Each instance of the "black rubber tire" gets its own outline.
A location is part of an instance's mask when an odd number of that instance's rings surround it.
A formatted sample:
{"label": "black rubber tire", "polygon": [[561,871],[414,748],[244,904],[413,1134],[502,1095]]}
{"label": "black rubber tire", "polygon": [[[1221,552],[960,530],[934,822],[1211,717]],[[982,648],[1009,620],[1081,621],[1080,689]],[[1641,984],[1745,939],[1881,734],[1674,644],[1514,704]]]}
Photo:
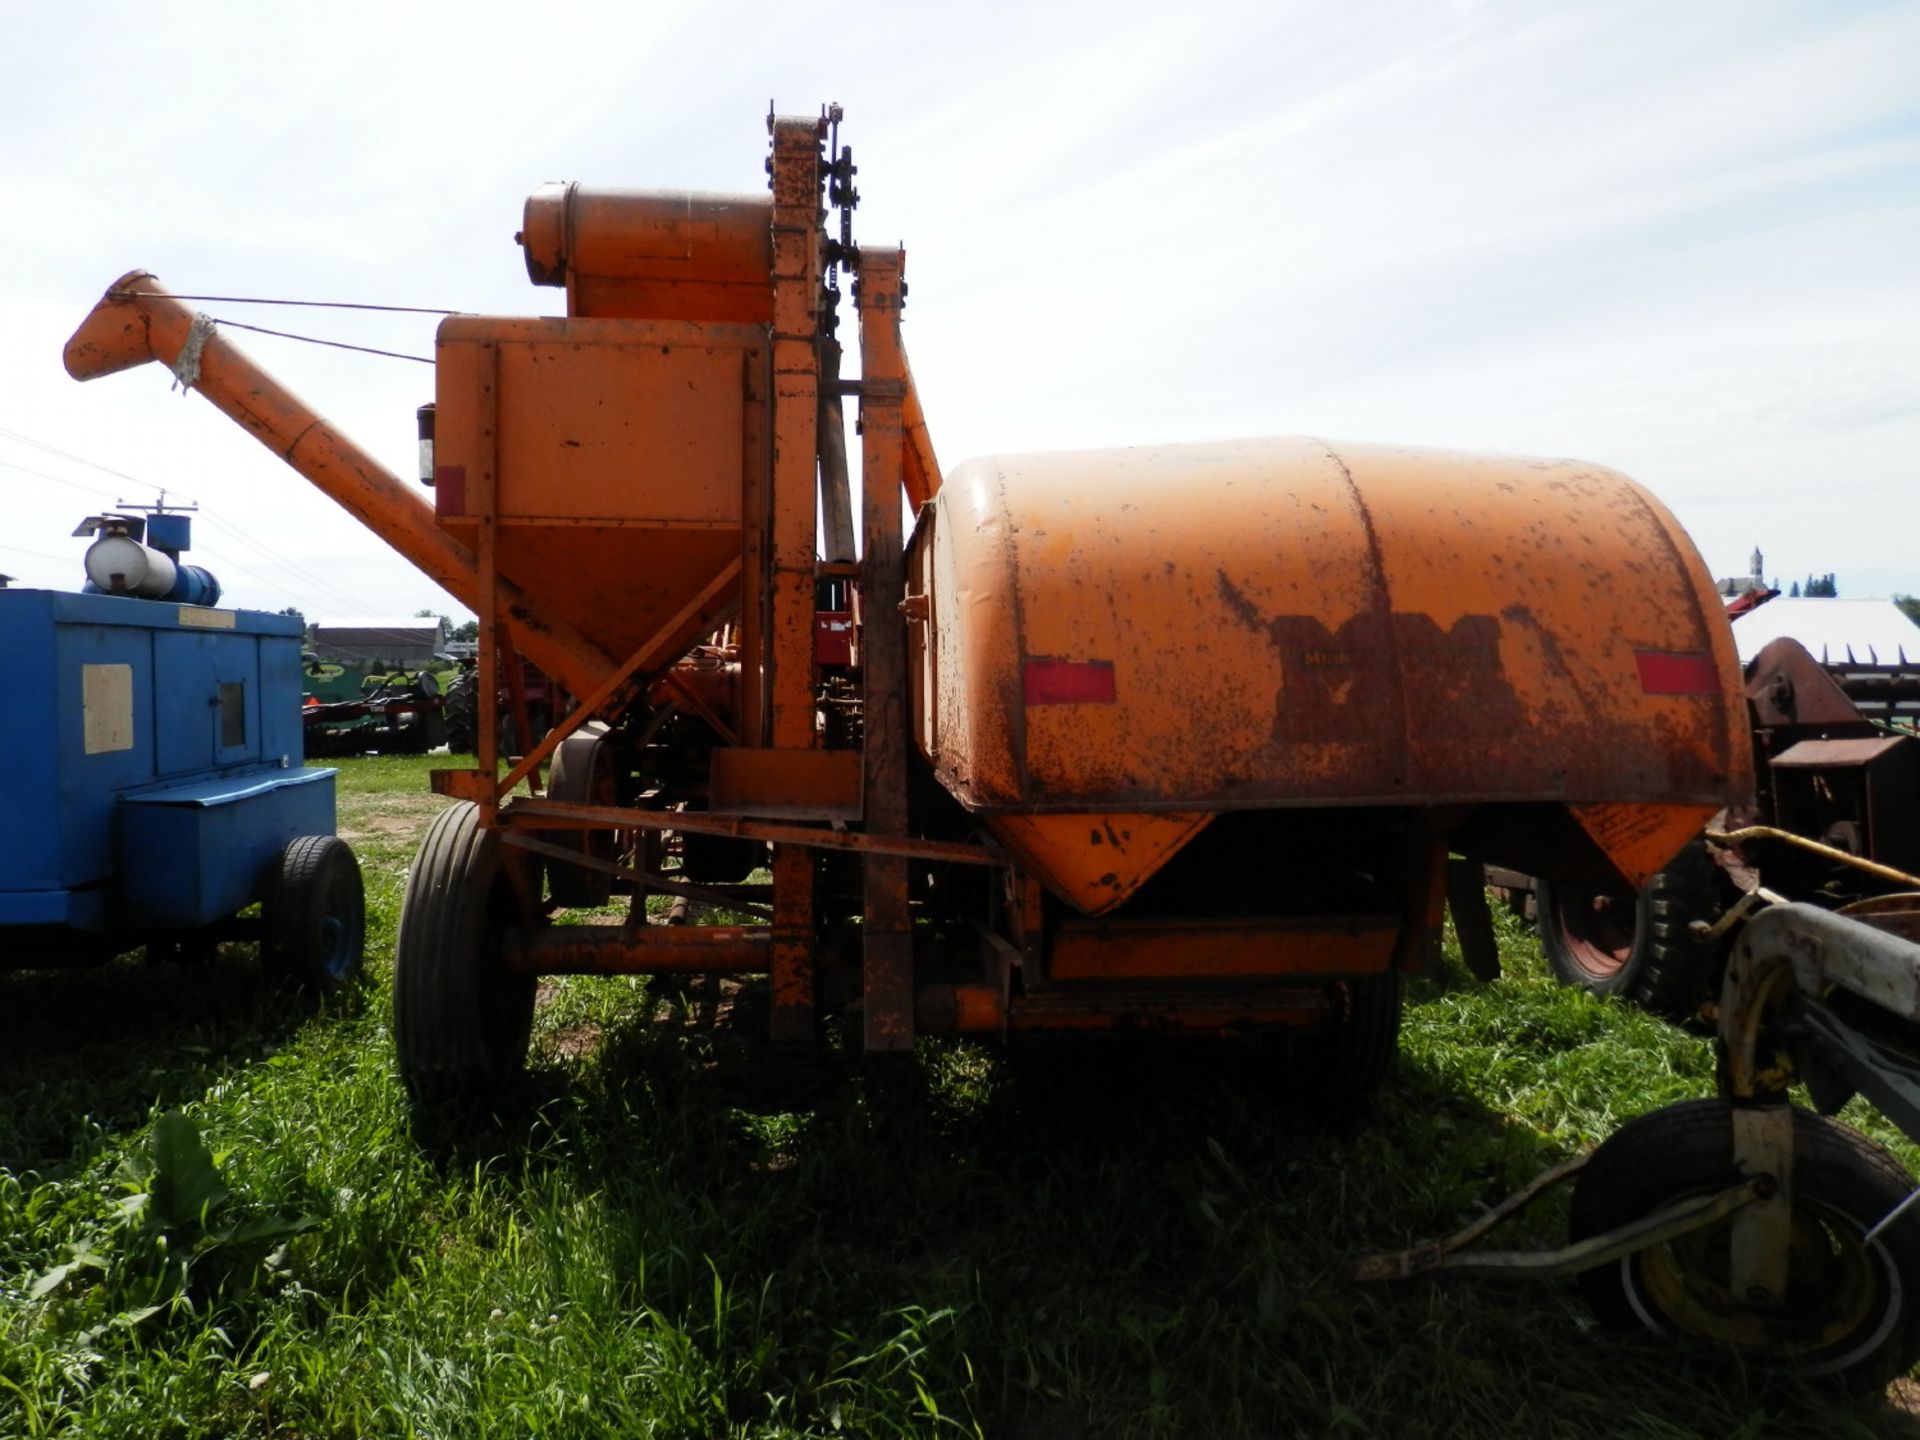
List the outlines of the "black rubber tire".
{"label": "black rubber tire", "polygon": [[[1726,1293],[1729,1220],[1580,1275],[1579,1286],[1597,1318],[1608,1328],[1731,1345],[1750,1361],[1863,1389],[1880,1388],[1920,1359],[1920,1218],[1904,1217],[1865,1248],[1860,1238],[1914,1190],[1915,1179],[1881,1145],[1834,1121],[1797,1108],[1793,1113],[1792,1243],[1787,1300],[1776,1313],[1762,1317]],[[1601,1234],[1680,1199],[1719,1191],[1736,1183],[1731,1107],[1718,1099],[1673,1105],[1632,1120],[1603,1144],[1579,1174],[1571,1206],[1571,1235],[1575,1241]],[[1756,1333],[1764,1318],[1770,1333]]]}
{"label": "black rubber tire", "polygon": [[445,693],[442,711],[445,740],[450,753],[473,754],[477,743],[478,728],[477,693],[478,678],[476,670],[464,669],[450,682]]}
{"label": "black rubber tire", "polygon": [[360,971],[364,956],[365,914],[363,881],[357,861],[348,843],[332,835],[299,836],[286,846],[270,872],[262,907],[264,935],[261,953],[264,968],[270,973],[317,995],[333,994],[351,984]]}
{"label": "black rubber tire", "polygon": [[[611,750],[604,738],[606,725],[590,721],[556,748],[548,778],[547,797],[561,802],[612,806],[618,801],[611,769]],[[558,904],[570,907],[601,908],[610,902],[613,877],[606,872],[583,869],[555,859],[547,867],[550,894]],[[590,858],[612,862],[618,849],[613,831],[560,830],[542,833],[542,838],[553,844],[582,851]]]}
{"label": "black rubber tire", "polygon": [[391,738],[386,748],[389,753],[408,755],[419,755],[427,753],[432,748],[432,733],[427,722],[429,717],[423,711],[397,717]]}
{"label": "black rubber tire", "polygon": [[416,1107],[466,1108],[502,1097],[523,1071],[535,1004],[536,978],[507,971],[499,961],[500,932],[517,919],[517,907],[501,862],[498,831],[480,826],[477,806],[461,801],[441,813],[428,831],[409,876],[395,944],[394,1029],[400,1074]]}
{"label": "black rubber tire", "polygon": [[1342,1116],[1359,1110],[1370,1101],[1388,1075],[1396,1056],[1403,1008],[1403,980],[1397,972],[1347,980],[1328,988],[1329,1014],[1319,1026],[1289,1038],[1283,1083],[1289,1102],[1312,1111]]}
{"label": "black rubber tire", "polygon": [[733,837],[681,831],[679,836],[682,870],[686,878],[705,883],[735,883],[746,881],[755,870],[771,865],[769,847],[765,842]]}
{"label": "black rubber tire", "polygon": [[1598,995],[1613,995],[1670,1018],[1684,1019],[1695,1014],[1717,984],[1721,946],[1697,940],[1688,929],[1694,920],[1713,920],[1724,909],[1720,873],[1702,841],[1695,840],[1637,895],[1626,889],[1613,892],[1543,880],[1536,881],[1537,928],[1548,965],[1560,983]]}

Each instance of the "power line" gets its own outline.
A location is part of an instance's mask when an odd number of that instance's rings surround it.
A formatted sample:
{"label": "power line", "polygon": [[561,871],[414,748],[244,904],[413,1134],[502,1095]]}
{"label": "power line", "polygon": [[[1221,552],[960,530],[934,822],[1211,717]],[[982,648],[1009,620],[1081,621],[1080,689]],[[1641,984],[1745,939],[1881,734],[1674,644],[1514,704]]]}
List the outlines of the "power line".
{"label": "power line", "polygon": [[[0,426],[0,436],[28,446],[35,449],[146,488],[159,488],[150,485],[144,480],[108,466],[103,465],[7,428]],[[188,502],[192,504],[194,497],[185,496]],[[56,479],[50,475],[41,478]],[[69,485],[75,482],[60,481]]]}
{"label": "power line", "polygon": [[[200,516],[229,538],[245,544],[271,564],[279,566],[317,591],[329,603],[340,607],[343,618],[381,618],[368,609],[364,600],[276,551],[245,530],[228,522],[215,512],[203,509]],[[0,427],[0,436],[147,489],[160,489],[150,481],[110,467],[11,429]],[[299,599],[282,580],[269,579],[247,564],[202,545],[200,554],[237,570],[290,603]],[[88,494],[119,499],[118,495],[0,459],[0,465]],[[201,503],[188,496],[182,498],[192,503]]]}
{"label": "power line", "polygon": [[[42,479],[89,495],[112,498],[115,504],[119,504],[119,497],[112,492],[84,485],[38,470],[0,459],[0,466]],[[155,488],[146,481],[86,461],[80,457],[68,455],[13,432],[0,430],[0,434],[34,446],[34,448],[61,455],[78,463],[87,464],[92,468],[116,475],[141,488]],[[202,548],[202,553],[213,559],[220,559],[223,565],[229,564],[283,598],[290,600],[297,598],[288,590],[263,576],[243,563]],[[209,512],[202,512],[204,517],[219,526],[224,524]],[[308,577],[323,588],[328,588],[315,577]],[[291,562],[279,561],[292,569],[299,570]],[[259,546],[271,561],[276,558]],[[22,552],[42,554],[43,558],[62,558],[45,555],[41,552]],[[346,592],[335,591],[336,597]]]}
{"label": "power line", "polygon": [[88,486],[11,462],[0,460],[0,466],[79,491],[86,494],[102,496],[109,496],[112,492]]}
{"label": "power line", "polygon": [[12,545],[0,544],[0,550],[65,564],[71,562],[71,556],[65,557]]}
{"label": "power line", "polygon": [[[212,511],[203,511],[203,518],[220,530],[248,545],[270,562],[282,566],[318,589],[329,593],[336,603],[345,603],[349,609],[357,609],[363,602],[287,557],[281,555]],[[160,489],[150,481],[98,463],[12,430],[0,427],[1,436],[113,476],[145,489]],[[87,493],[105,496],[111,492],[94,489],[10,462],[0,461],[4,465]],[[235,565],[246,573],[254,573],[236,560]],[[188,503],[199,504],[192,496],[183,496]]]}

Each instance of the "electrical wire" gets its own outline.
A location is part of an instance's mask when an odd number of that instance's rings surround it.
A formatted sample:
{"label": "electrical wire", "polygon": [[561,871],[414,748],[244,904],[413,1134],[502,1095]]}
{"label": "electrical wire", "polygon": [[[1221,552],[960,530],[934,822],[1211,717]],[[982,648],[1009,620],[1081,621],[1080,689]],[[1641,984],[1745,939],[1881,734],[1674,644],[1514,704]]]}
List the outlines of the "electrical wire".
{"label": "electrical wire", "polygon": [[[89,495],[112,499],[115,504],[121,503],[119,497],[112,492],[84,485],[13,462],[0,460],[0,467],[21,472]],[[12,431],[0,430],[0,434],[33,447],[117,476],[143,488],[157,488],[140,479],[56,450],[52,447]],[[292,602],[298,598],[282,584],[269,579],[236,559],[225,557],[203,547],[202,551],[209,559],[216,559],[248,576],[285,600]],[[299,572],[300,567],[274,556],[262,548],[269,559]],[[42,558],[63,560],[70,558],[47,555],[43,552],[22,552],[39,554]],[[208,512],[204,517],[218,526],[224,524]],[[326,588],[316,577],[300,572],[309,580]],[[189,503],[195,503],[191,497],[185,497]],[[336,595],[345,595],[344,591],[336,591]]]}
{"label": "electrical wire", "polygon": [[207,317],[214,325],[303,342],[331,348],[431,365],[435,363],[433,358],[348,343],[250,325],[218,317]]}
{"label": "electrical wire", "polygon": [[337,309],[389,313],[427,314],[445,316],[463,313],[452,309],[381,304],[362,302],[342,302],[214,295],[174,294],[168,292],[116,291],[111,293],[117,297],[136,298],[163,298],[188,301]]}
{"label": "electrical wire", "polygon": [[[343,611],[341,619],[382,619],[363,608],[365,601],[269,547],[255,537],[211,511],[199,511],[201,518],[227,537],[247,545],[270,563],[290,572]],[[149,481],[99,463],[8,428],[0,426],[0,436],[146,489],[160,489]],[[199,553],[245,575],[298,609],[299,598],[281,581],[271,579],[235,557],[201,545]],[[110,497],[112,492],[87,486],[2,459],[0,465],[91,495]],[[64,562],[69,558],[22,550],[26,554]],[[391,630],[381,630],[389,639],[407,638]],[[179,495],[188,505],[200,503],[191,496]]]}
{"label": "electrical wire", "polygon": [[[35,449],[146,488],[153,488],[145,481],[126,473],[98,463],[7,428],[0,426],[0,438],[10,439]],[[187,496],[187,501],[192,502],[193,497]]]}
{"label": "electrical wire", "polygon": [[[108,496],[111,492],[94,487],[87,486],[12,462],[0,460],[0,466],[12,470],[76,490],[89,495]],[[119,503],[116,496],[115,503]]]}
{"label": "electrical wire", "polygon": [[[349,599],[349,604],[358,605],[347,594],[285,557],[280,556],[210,511],[204,513],[203,518],[216,527],[251,545],[270,562],[281,565],[319,588],[332,591],[335,596]],[[127,481],[140,488],[160,490],[161,495],[168,493],[151,482],[62,450],[15,431],[0,427],[1,436]],[[18,470],[86,493],[104,496],[113,493],[86,486],[6,461],[0,461],[0,466]],[[188,506],[198,506],[195,497],[175,491],[174,495]],[[264,579],[239,562],[233,561],[236,567],[258,579]],[[122,503],[116,494],[114,504]],[[282,589],[283,596],[293,598]]]}
{"label": "electrical wire", "polygon": [[[185,301],[361,311],[365,312],[448,316],[462,313],[452,309],[367,303],[285,299],[281,298],[201,295],[129,290],[109,293],[130,298],[166,298]],[[428,364],[434,363],[432,358],[283,331],[215,317],[208,317],[217,325],[349,351]]]}
{"label": "electrical wire", "polygon": [[64,564],[69,562],[71,558],[55,555],[49,553],[6,544],[0,544],[0,550]]}

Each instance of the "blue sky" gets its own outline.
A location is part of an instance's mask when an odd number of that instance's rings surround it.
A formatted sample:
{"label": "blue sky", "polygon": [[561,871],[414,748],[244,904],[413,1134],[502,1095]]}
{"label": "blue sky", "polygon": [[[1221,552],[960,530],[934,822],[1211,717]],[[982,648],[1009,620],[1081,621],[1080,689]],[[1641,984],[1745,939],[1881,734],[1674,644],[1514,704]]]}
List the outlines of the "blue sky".
{"label": "blue sky", "polygon": [[[1632,473],[1672,507],[1716,574],[1740,573],[1756,543],[1781,580],[1833,570],[1845,595],[1920,590],[1920,6],[1756,3],[899,6],[842,15],[729,5],[492,6],[11,4],[0,183],[0,570],[63,589],[79,574],[73,520],[134,487],[13,438],[20,435],[198,498],[212,512],[197,549],[239,603],[332,617],[448,606],[444,597],[199,399],[172,395],[157,368],[78,387],[59,368],[59,347],[104,286],[137,265],[182,291],[434,305],[499,313],[551,313],[560,293],[528,287],[512,238],[526,192],[545,179],[742,191],[760,187],[767,98],[795,111],[840,99],[861,170],[860,238],[909,249],[907,340],[941,457],[1285,432],[1582,457]],[[425,368],[246,336],[247,349],[404,475],[413,465],[412,411],[432,388]],[[433,322],[283,311],[278,318],[208,305],[240,319],[426,354]]]}

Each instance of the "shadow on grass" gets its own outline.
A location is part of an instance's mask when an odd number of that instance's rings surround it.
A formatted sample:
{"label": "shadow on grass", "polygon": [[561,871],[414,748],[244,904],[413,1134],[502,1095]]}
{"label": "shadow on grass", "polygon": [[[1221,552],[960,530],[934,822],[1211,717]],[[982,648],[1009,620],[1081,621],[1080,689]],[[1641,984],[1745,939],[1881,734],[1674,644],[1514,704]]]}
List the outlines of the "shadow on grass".
{"label": "shadow on grass", "polygon": [[200,963],[149,963],[136,953],[93,968],[0,972],[0,1139],[0,1169],[35,1171],[50,1179],[94,1150],[100,1133],[136,1130],[156,1107],[172,1107],[197,1098],[235,1068],[269,1055],[314,1012],[313,1002],[263,977],[250,946],[233,946]]}
{"label": "shadow on grass", "polygon": [[[912,1059],[880,1064],[856,1058],[857,1037],[830,1026],[817,1053],[783,1054],[766,1043],[764,1004],[742,996],[707,1029],[679,1003],[644,1003],[604,1032],[592,1057],[534,1070],[522,1110],[465,1139],[446,1159],[464,1166],[486,1152],[597,1198],[611,1240],[606,1258],[620,1306],[686,1318],[719,1310],[722,1285],[751,1296],[726,1342],[755,1356],[747,1387],[792,1395],[799,1409],[866,1360],[899,1316],[911,1316],[914,1379],[945,1413],[1000,1435],[1392,1433],[1398,1435],[1905,1434],[1900,1417],[1654,1342],[1598,1336],[1569,1285],[1456,1281],[1361,1289],[1346,1278],[1354,1257],[1450,1232],[1571,1150],[1478,1104],[1417,1057],[1405,1057],[1375,1105],[1353,1121],[1330,1126],[1289,1109],[1257,1052],[1216,1044],[1113,1039],[1025,1044],[1003,1053],[963,1042],[923,1041]],[[1502,1247],[1548,1248],[1564,1239],[1564,1197],[1496,1236]]]}

